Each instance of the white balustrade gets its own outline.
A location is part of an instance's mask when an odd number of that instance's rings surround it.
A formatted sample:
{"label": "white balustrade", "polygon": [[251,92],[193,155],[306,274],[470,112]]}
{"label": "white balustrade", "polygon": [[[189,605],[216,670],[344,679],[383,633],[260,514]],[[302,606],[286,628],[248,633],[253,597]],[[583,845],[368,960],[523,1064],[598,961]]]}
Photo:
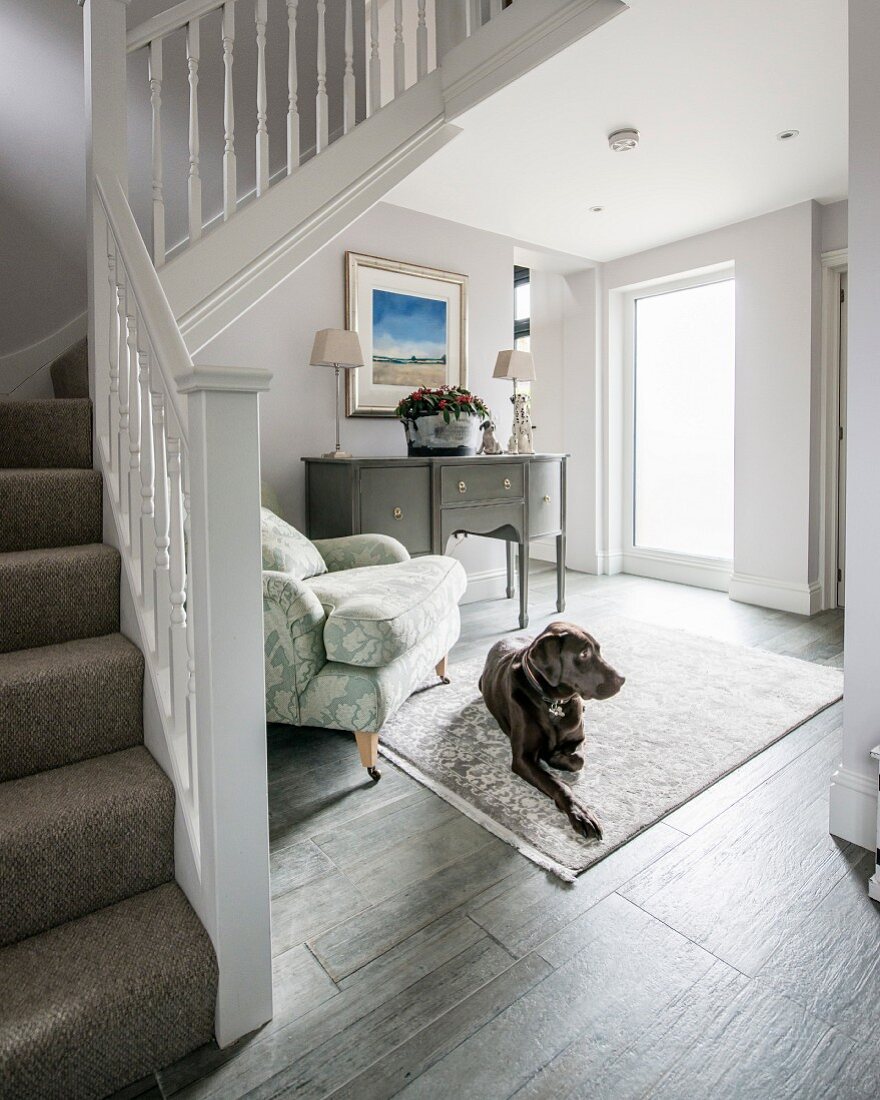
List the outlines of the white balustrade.
{"label": "white balustrade", "polygon": [[222,9],[222,44],[224,75],[224,142],[223,165],[223,216],[225,221],[235,213],[237,201],[237,169],[234,139],[233,53],[235,36],[234,23],[235,0],[226,0]]}
{"label": "white balustrade", "polygon": [[317,83],[316,106],[316,152],[320,153],[329,143],[329,100],[327,90],[326,16],[326,5],[325,0],[317,0]]}
{"label": "white balustrade", "polygon": [[416,45],[417,61],[417,79],[420,80],[427,75],[428,67],[428,33],[426,17],[426,0],[418,0]]}
{"label": "white balustrade", "polygon": [[202,196],[200,166],[200,151],[198,93],[200,53],[200,26],[198,18],[187,23],[186,45],[189,91],[189,161],[188,184],[188,212],[189,240],[192,244],[202,236]]}
{"label": "white balustrade", "polygon": [[165,261],[165,223],[161,115],[161,96],[163,76],[163,40],[159,37],[149,44],[149,76],[151,115],[151,140],[153,257],[155,265],[159,268]]}
{"label": "white balustrade", "polygon": [[356,86],[354,70],[354,54],[352,0],[345,0],[344,66],[343,87],[343,127],[344,133],[350,132],[356,124]]}
{"label": "white balustrade", "polygon": [[300,157],[300,119],[298,103],[297,17],[298,11],[298,0],[286,0],[288,15],[288,100],[287,123],[287,173],[291,174],[299,167]]}
{"label": "white balustrade", "polygon": [[169,534],[170,505],[167,466],[167,441],[165,421],[165,397],[161,391],[151,393],[154,460],[154,538],[153,599],[154,619],[153,623],[154,655],[159,673],[164,675],[169,663],[169,638],[168,629],[170,613]]}
{"label": "white balustrade", "polygon": [[138,314],[133,288],[131,297],[135,300],[130,332],[129,355],[129,415],[128,419],[129,451],[127,467],[128,532],[127,541],[135,567],[134,572],[135,586],[139,595],[140,566],[139,561],[141,480],[140,475],[141,438],[140,342],[139,333],[143,327]]}
{"label": "white balustrade", "polygon": [[370,49],[369,72],[369,114],[375,114],[382,106],[380,39],[379,8],[379,0],[371,0],[370,7]]}
{"label": "white balustrade", "polygon": [[140,402],[140,504],[139,528],[137,545],[140,564],[139,589],[145,615],[145,622],[150,628],[148,643],[151,650],[155,648],[154,627],[154,606],[153,568],[155,557],[154,498],[154,483],[155,471],[153,441],[151,379],[151,353],[145,325],[141,324],[138,330],[138,354]]}
{"label": "white balustrade", "polygon": [[403,93],[406,88],[406,64],[403,19],[403,0],[394,0],[394,43],[393,50],[394,72],[394,89],[395,97]]}
{"label": "white balustrade", "polygon": [[257,89],[256,93],[257,115],[256,150],[256,195],[261,196],[269,186],[269,140],[267,118],[267,84],[266,51],[267,0],[256,0],[255,9],[256,40],[257,46]]}

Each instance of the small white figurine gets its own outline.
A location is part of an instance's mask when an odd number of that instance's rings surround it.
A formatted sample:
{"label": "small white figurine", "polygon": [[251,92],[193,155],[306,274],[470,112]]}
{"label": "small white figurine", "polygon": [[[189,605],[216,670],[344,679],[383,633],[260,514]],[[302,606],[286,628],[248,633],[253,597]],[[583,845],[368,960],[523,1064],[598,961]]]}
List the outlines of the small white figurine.
{"label": "small white figurine", "polygon": [[514,434],[511,442],[515,441],[515,445],[510,448],[509,453],[528,454],[534,454],[533,437],[533,427],[531,423],[530,408],[531,397],[529,393],[518,392],[513,399],[514,407],[514,420],[513,424]]}
{"label": "small white figurine", "polygon": [[505,453],[512,454],[518,454],[517,445],[517,437],[515,433],[509,437],[507,452]]}
{"label": "small white figurine", "polygon": [[483,433],[481,444],[476,454],[496,455],[503,453],[503,448],[494,436],[495,424],[488,419],[480,424]]}

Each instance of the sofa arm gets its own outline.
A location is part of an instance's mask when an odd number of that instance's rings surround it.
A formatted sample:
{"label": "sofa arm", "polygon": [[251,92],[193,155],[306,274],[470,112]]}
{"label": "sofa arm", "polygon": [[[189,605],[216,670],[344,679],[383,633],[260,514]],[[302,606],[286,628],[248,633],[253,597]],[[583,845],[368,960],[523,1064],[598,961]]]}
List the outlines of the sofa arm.
{"label": "sofa arm", "polygon": [[340,571],[360,567],[392,564],[409,560],[410,554],[402,543],[390,536],[366,533],[338,538],[321,540],[314,540],[314,544],[323,558],[330,572]]}
{"label": "sofa arm", "polygon": [[272,721],[299,724],[299,696],[326,663],[323,635],[325,616],[322,606],[316,595],[302,582],[287,574],[274,571],[262,571],[267,720]]}

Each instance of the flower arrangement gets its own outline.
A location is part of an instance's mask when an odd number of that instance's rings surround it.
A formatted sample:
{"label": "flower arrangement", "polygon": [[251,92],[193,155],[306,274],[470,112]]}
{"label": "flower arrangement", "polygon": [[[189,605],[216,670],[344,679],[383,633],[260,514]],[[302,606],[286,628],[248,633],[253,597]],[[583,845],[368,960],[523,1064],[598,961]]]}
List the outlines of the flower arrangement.
{"label": "flower arrangement", "polygon": [[452,419],[459,420],[463,415],[489,419],[490,411],[482,400],[465,388],[453,386],[445,386],[437,389],[420,388],[401,400],[395,410],[396,416],[403,421],[414,421],[420,417],[437,415],[441,415],[447,425]]}

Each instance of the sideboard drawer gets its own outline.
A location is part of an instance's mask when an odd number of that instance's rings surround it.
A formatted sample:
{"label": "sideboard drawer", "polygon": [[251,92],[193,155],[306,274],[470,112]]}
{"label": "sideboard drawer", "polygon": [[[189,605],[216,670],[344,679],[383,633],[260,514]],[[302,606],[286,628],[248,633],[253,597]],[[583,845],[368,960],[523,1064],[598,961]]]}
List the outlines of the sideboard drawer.
{"label": "sideboard drawer", "polygon": [[561,497],[561,463],[549,461],[536,461],[531,464],[529,483],[530,535],[535,538],[558,533],[562,528]]}
{"label": "sideboard drawer", "polygon": [[368,467],[360,470],[360,530],[365,533],[380,533],[392,536],[404,544],[412,555],[429,553],[431,549],[430,482],[430,467],[401,467]]}
{"label": "sideboard drawer", "polygon": [[500,463],[488,458],[481,463],[448,465],[441,468],[441,500],[444,505],[509,498],[515,499],[524,497],[524,468],[522,463]]}

